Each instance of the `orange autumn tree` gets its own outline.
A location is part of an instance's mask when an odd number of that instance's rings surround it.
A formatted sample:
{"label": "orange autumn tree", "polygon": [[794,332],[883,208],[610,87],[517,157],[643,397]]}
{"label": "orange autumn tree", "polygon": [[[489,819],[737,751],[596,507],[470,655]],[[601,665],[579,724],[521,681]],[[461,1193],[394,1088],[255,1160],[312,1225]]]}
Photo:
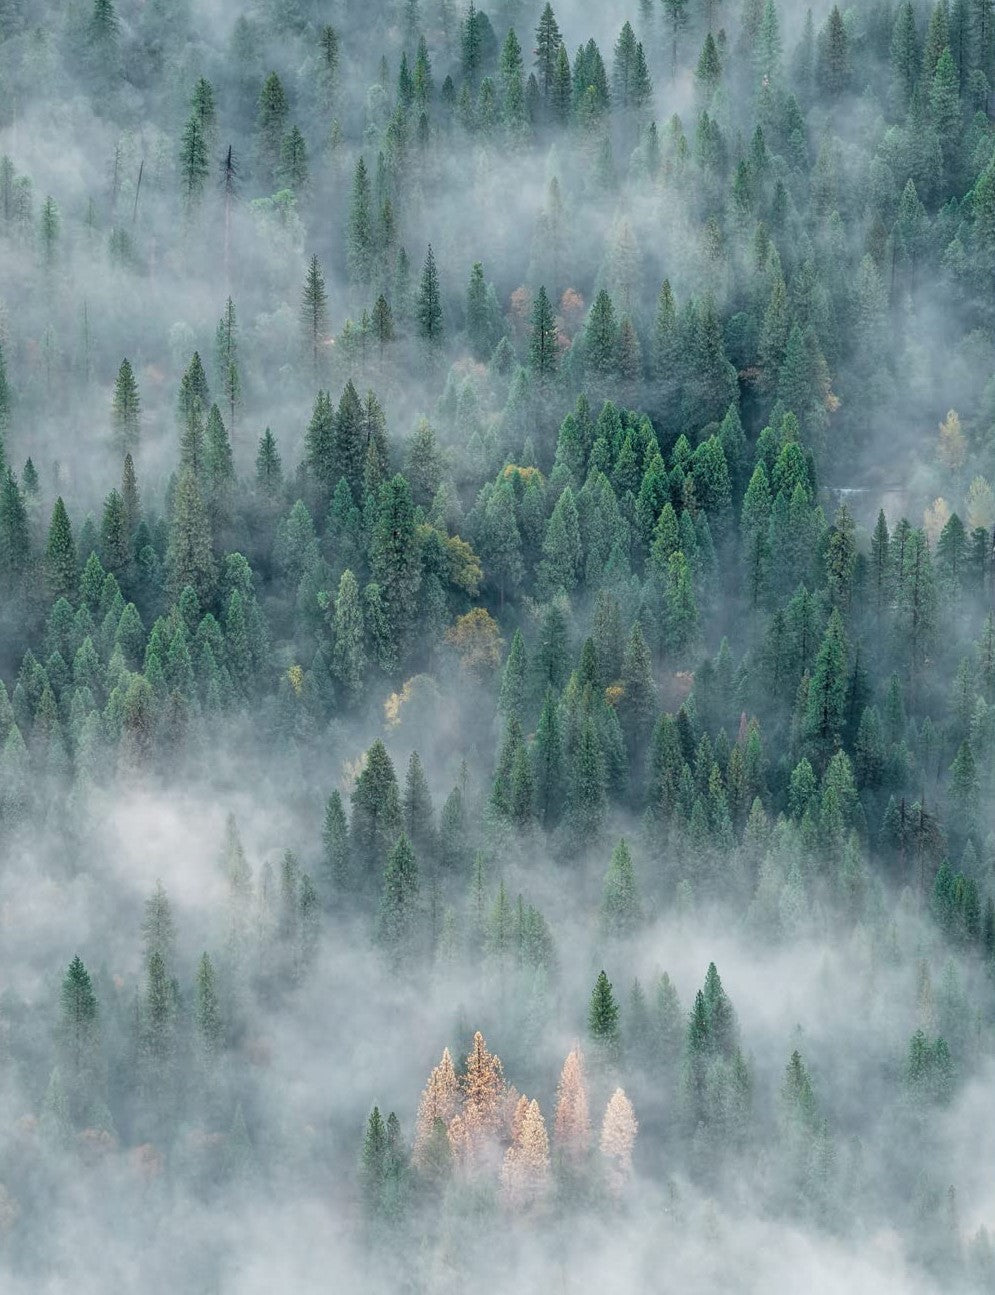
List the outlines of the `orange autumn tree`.
{"label": "orange autumn tree", "polygon": [[459,1108],[460,1096],[459,1083],[449,1050],[445,1048],[438,1065],[432,1070],[420,1101],[417,1117],[412,1159],[416,1167],[422,1169],[427,1167],[436,1128],[437,1121],[441,1121],[447,1130]]}
{"label": "orange autumn tree", "polygon": [[[505,1122],[504,1103],[506,1089],[500,1058],[488,1050],[482,1034],[477,1030],[466,1063],[466,1071],[461,1081],[463,1100],[462,1114],[453,1120],[450,1126],[450,1140],[454,1154],[458,1160],[468,1165],[478,1158],[489,1141],[499,1135]],[[457,1125],[455,1136],[452,1128]]]}
{"label": "orange autumn tree", "polygon": [[548,1188],[550,1163],[548,1136],[540,1107],[536,1100],[529,1101],[522,1097],[515,1112],[521,1114],[514,1141],[506,1151],[501,1171],[501,1188],[504,1201],[510,1208],[523,1209],[535,1205],[545,1194]]}
{"label": "orange autumn tree", "polygon": [[568,1167],[574,1169],[579,1168],[589,1153],[591,1138],[591,1130],[587,1094],[584,1080],[582,1056],[579,1047],[575,1046],[568,1055],[564,1063],[557,1089],[557,1103],[555,1115],[554,1132],[558,1159]]}
{"label": "orange autumn tree", "polygon": [[609,1186],[614,1194],[620,1194],[632,1173],[632,1151],[638,1126],[631,1103],[621,1087],[617,1087],[607,1105],[602,1123],[600,1149],[606,1168]]}

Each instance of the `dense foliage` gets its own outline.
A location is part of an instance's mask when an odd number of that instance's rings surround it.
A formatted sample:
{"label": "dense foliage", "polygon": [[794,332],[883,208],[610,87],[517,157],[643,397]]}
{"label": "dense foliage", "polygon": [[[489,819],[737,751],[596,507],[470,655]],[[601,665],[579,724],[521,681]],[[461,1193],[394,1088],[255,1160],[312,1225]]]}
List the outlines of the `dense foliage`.
{"label": "dense foliage", "polygon": [[384,0],[367,7],[286,0],[219,6],[6,0],[0,19],[0,922],[10,950],[0,967],[0,1272],[11,1291],[59,1291],[82,1257],[87,1291],[118,1289],[147,1248],[160,1266],[150,1291],[322,1290],[331,1264],[341,1289],[460,1290],[483,1275],[496,1289],[658,1289],[662,1263],[689,1289],[995,1290],[988,1109],[995,1066],[995,19],[991,0],[871,0],[805,12],[774,0],[641,0],[630,7]]}

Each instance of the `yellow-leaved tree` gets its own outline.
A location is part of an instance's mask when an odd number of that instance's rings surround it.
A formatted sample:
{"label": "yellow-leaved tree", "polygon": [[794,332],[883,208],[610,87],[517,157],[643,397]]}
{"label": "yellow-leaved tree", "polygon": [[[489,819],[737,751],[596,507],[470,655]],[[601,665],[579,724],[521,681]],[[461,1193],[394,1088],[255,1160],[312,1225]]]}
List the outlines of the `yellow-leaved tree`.
{"label": "yellow-leaved tree", "polygon": [[591,1130],[587,1094],[584,1080],[582,1056],[579,1047],[574,1047],[565,1060],[558,1085],[554,1129],[555,1143],[558,1161],[573,1169],[579,1168],[588,1156],[591,1143]]}
{"label": "yellow-leaved tree", "polygon": [[548,1190],[550,1161],[548,1136],[540,1107],[536,1100],[529,1101],[522,1097],[515,1114],[520,1112],[515,1139],[505,1154],[501,1172],[501,1185],[502,1195],[509,1208],[526,1209],[535,1205]]}
{"label": "yellow-leaved tree", "polygon": [[438,1120],[447,1129],[459,1110],[460,1096],[459,1084],[449,1049],[445,1048],[439,1063],[431,1072],[419,1104],[412,1157],[414,1165],[421,1169],[427,1168],[431,1159]]}
{"label": "yellow-leaved tree", "polygon": [[621,1087],[617,1087],[608,1102],[603,1119],[600,1140],[600,1149],[605,1165],[609,1187],[616,1194],[620,1194],[631,1175],[632,1169],[632,1152],[638,1126],[631,1103]]}

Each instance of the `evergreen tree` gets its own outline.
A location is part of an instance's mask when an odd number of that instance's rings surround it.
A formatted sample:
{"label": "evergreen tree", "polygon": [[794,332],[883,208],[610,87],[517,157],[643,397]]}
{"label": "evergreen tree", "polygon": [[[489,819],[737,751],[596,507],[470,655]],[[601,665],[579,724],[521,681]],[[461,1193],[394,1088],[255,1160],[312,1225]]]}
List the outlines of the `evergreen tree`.
{"label": "evergreen tree", "polygon": [[418,869],[413,850],[407,836],[402,834],[387,858],[382,896],[377,925],[377,940],[385,952],[392,967],[396,970],[409,966],[418,951],[418,900],[419,892]]}
{"label": "evergreen tree", "polygon": [[602,932],[608,937],[627,938],[639,927],[642,915],[635,875],[628,846],[623,838],[615,848],[604,881],[601,911]]}
{"label": "evergreen tree", "polygon": [[529,357],[532,370],[540,381],[546,381],[555,373],[558,361],[557,330],[551,306],[544,286],[540,288],[533,306]]}
{"label": "evergreen tree", "polygon": [[598,975],[590,1001],[588,1013],[588,1033],[594,1046],[604,1061],[610,1063],[618,1061],[621,1040],[619,1022],[619,1009],[613,994],[612,986],[603,969]]}
{"label": "evergreen tree", "polygon": [[176,600],[188,585],[195,591],[202,605],[210,605],[215,591],[216,571],[212,548],[212,540],[206,507],[194,472],[188,467],[181,472],[174,497],[166,564],[170,596]]}
{"label": "evergreen tree", "polygon": [[416,302],[415,313],[419,337],[432,348],[441,344],[443,333],[443,315],[438,274],[431,244],[428,249]]}
{"label": "evergreen tree", "polygon": [[398,656],[403,656],[408,647],[416,608],[415,599],[422,581],[422,574],[414,512],[409,485],[403,476],[398,475],[381,485],[371,541],[370,554],[371,569],[380,589],[391,642]]}
{"label": "evergreen tree", "polygon": [[137,384],[129,361],[126,357],[122,362],[116,380],[111,409],[112,429],[115,450],[120,453],[133,453],[137,450],[140,436],[140,398]]}
{"label": "evergreen tree", "polygon": [[306,277],[302,296],[301,313],[302,325],[306,352],[310,356],[313,374],[317,376],[320,367],[321,349],[324,343],[327,329],[327,297],[322,269],[316,255],[312,255]]}
{"label": "evergreen tree", "polygon": [[547,2],[540,17],[536,33],[535,66],[543,103],[548,106],[552,94],[561,41],[560,31],[551,5]]}
{"label": "evergreen tree", "polygon": [[78,560],[70,522],[63,501],[59,496],[55,504],[49,529],[45,558],[45,578],[46,590],[53,601],[63,597],[71,602],[75,600],[79,582]]}

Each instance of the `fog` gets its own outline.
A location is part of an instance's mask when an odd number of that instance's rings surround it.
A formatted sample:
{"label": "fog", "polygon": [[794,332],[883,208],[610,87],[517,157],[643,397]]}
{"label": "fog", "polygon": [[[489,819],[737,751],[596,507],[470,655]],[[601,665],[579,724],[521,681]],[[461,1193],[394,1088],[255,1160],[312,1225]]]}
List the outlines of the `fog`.
{"label": "fog", "polygon": [[995,21],[988,0],[795,5],[783,0],[492,0],[330,0],[0,0],[0,1291],[5,1295],[452,1291],[993,1292],[995,979]]}

